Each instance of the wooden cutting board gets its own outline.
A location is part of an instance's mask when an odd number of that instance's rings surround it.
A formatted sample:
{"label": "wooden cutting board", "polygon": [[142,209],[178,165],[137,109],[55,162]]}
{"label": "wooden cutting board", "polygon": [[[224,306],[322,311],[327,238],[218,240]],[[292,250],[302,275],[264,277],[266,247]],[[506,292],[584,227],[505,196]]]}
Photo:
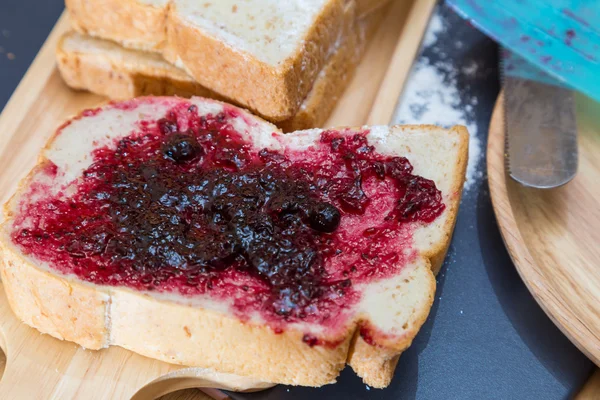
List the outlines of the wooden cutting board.
{"label": "wooden cutting board", "polygon": [[579,150],[579,170],[575,179],[563,187],[550,190],[541,190],[526,188],[512,181],[505,172],[504,135],[504,111],[502,97],[498,100],[490,125],[487,166],[490,191],[494,208],[503,238],[519,273],[535,298],[548,315],[569,339],[596,364],[600,364],[600,105],[583,96],[576,97]]}
{"label": "wooden cutting board", "polygon": [[[0,385],[0,397],[8,399],[151,399],[176,390],[193,387],[215,387],[214,381],[201,374],[198,369],[169,364],[146,358],[118,347],[113,347],[100,351],[89,351],[71,343],[60,341],[21,324],[12,313],[3,292],[0,288],[0,344],[6,355],[6,366]],[[17,183],[35,163],[38,152],[54,129],[68,117],[85,108],[94,107],[106,100],[98,96],[70,90],[63,82],[55,65],[54,50],[60,35],[70,28],[64,14],[59,20],[36,58],[0,116],[0,191],[3,203],[14,190]],[[353,80],[327,125],[361,125],[365,123],[389,123],[398,98],[435,4],[436,0],[395,0],[381,14],[381,24]],[[203,399],[203,395],[196,391],[178,395],[170,398]],[[241,380],[236,382],[243,387],[253,383]],[[212,390],[211,395],[224,397],[220,392]]]}

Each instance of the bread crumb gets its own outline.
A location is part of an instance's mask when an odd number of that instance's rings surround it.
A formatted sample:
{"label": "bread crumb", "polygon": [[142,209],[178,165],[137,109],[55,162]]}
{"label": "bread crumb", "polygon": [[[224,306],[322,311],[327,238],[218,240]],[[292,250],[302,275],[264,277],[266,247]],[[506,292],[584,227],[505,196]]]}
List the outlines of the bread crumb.
{"label": "bread crumb", "polygon": [[184,326],[183,329],[185,332],[187,337],[189,338],[191,337],[191,333],[188,327],[186,326]]}
{"label": "bread crumb", "polygon": [[11,52],[7,53],[7,58],[12,61],[13,60],[16,58],[15,54]]}
{"label": "bread crumb", "polygon": [[236,13],[238,9],[237,5],[233,5],[232,8],[232,12],[235,13]]}

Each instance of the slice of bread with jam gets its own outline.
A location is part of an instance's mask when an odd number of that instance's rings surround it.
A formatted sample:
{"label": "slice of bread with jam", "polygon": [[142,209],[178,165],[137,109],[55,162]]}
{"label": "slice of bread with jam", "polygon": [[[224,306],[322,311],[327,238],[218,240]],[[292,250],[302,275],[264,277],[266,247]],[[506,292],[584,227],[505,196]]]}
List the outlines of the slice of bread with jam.
{"label": "slice of bread with jam", "polygon": [[88,110],[61,125],[42,151],[37,165],[21,183],[18,190],[5,206],[5,221],[0,232],[1,276],[11,307],[23,322],[55,337],[95,350],[114,345],[166,362],[217,370],[272,383],[318,386],[333,382],[347,363],[371,386],[384,387],[389,384],[400,355],[410,344],[427,317],[434,298],[435,278],[450,242],[465,177],[468,135],[464,127],[445,129],[432,126],[381,126],[301,131],[284,135],[273,125],[237,107],[205,98],[144,97]]}

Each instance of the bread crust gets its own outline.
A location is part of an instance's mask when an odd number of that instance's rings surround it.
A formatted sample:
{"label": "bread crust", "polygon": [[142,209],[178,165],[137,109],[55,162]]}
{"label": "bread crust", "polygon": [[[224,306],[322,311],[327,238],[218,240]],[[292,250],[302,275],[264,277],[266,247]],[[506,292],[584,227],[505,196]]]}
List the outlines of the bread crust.
{"label": "bread crust", "polygon": [[323,127],[338,103],[365,53],[368,45],[374,35],[383,15],[382,13],[372,13],[367,16],[358,20],[353,26],[354,28],[344,42],[328,61],[299,110],[292,118],[276,123],[285,133],[317,127]]}
{"label": "bread crust", "polygon": [[0,255],[3,264],[0,273],[10,306],[22,322],[58,339],[71,341],[91,350],[99,350],[113,344],[152,358],[171,363],[194,367],[210,368],[219,371],[252,378],[269,383],[309,386],[320,386],[333,383],[346,363],[371,387],[384,388],[390,383],[400,354],[409,347],[428,315],[435,292],[435,280],[429,268],[423,268],[420,272],[428,276],[430,286],[424,290],[429,300],[427,306],[418,310],[402,340],[392,347],[374,346],[365,343],[359,332],[361,321],[355,320],[339,334],[341,342],[335,346],[321,345],[311,347],[302,341],[303,332],[288,329],[279,335],[267,327],[245,323],[235,318],[209,310],[164,301],[126,289],[94,286],[42,270],[20,254],[3,239],[0,243]]}
{"label": "bread crust", "polygon": [[[454,126],[450,130],[459,135],[460,139],[457,144],[457,153],[459,157],[457,161],[457,176],[448,177],[453,184],[448,192],[453,194],[452,200],[446,203],[446,207],[449,218],[447,218],[442,229],[445,239],[436,246],[425,252],[424,256],[430,260],[433,273],[437,276],[444,262],[451,240],[455,225],[462,196],[462,191],[465,183],[469,149],[469,134],[465,126]],[[425,127],[433,130],[434,126],[424,126]]]}
{"label": "bread crust", "polygon": [[169,61],[179,61],[193,78],[201,84],[227,98],[235,98],[239,104],[254,110],[272,121],[282,121],[293,117],[310,90],[342,33],[345,15],[349,4],[346,0],[331,0],[325,5],[294,54],[285,59],[276,66],[270,65],[245,52],[239,50],[191,25],[177,10],[175,3],[169,3],[163,7],[144,4],[137,0],[68,0],[66,4],[74,28],[88,34],[116,41],[127,47],[162,52]]}
{"label": "bread crust", "polygon": [[[427,317],[432,303],[435,291],[435,279],[431,269],[433,260],[440,260],[449,243],[442,243],[412,264],[405,266],[400,273],[402,279],[392,294],[394,301],[409,301],[407,307],[412,307],[399,336],[378,338],[376,346],[367,344],[360,335],[360,327],[370,324],[368,314],[358,314],[332,336],[324,336],[323,340],[339,343],[335,346],[321,345],[311,347],[302,341],[303,332],[289,328],[279,335],[265,326],[242,321],[228,314],[161,299],[125,288],[93,285],[75,278],[48,271],[19,252],[10,239],[8,224],[13,217],[9,200],[5,207],[6,221],[2,227],[0,238],[1,276],[11,308],[23,322],[57,338],[72,341],[91,349],[99,349],[112,345],[117,345],[141,354],[170,363],[208,368],[253,378],[264,382],[311,386],[318,386],[333,382],[347,362],[372,387],[385,387],[390,381],[400,354],[409,346]],[[464,181],[464,167],[467,159],[461,155],[450,179],[454,179],[452,187],[458,190],[457,195],[448,197],[447,212],[455,212],[460,200],[460,188]],[[466,129],[459,127],[450,131],[459,134],[457,145],[465,153],[468,140]],[[21,182],[17,193],[27,188],[37,168],[44,168],[45,160],[42,156],[37,167]],[[454,226],[456,214],[450,214],[443,228],[448,229]],[[446,231],[444,236],[448,242],[452,231]],[[424,131],[433,127],[414,127]],[[49,148],[57,132],[45,147]]]}
{"label": "bread crust", "polygon": [[[66,49],[65,42],[71,37],[80,34],[73,32],[67,32],[60,38],[56,50],[57,65],[63,79],[71,88],[85,90],[108,97],[113,100],[123,100],[146,95],[167,96],[176,95],[184,97],[199,96],[217,99],[223,99],[219,95],[197,83],[184,71],[162,61],[158,55],[135,50],[123,49],[124,52],[138,54],[139,60],[134,67],[125,62],[114,61],[109,57],[102,54],[90,54]],[[161,66],[147,62],[143,60],[156,60]],[[119,45],[106,42],[111,47]]]}
{"label": "bread crust", "polygon": [[57,338],[77,343],[88,349],[98,350],[115,344],[143,355],[170,363],[191,366],[198,366],[260,379],[261,381],[297,385],[319,386],[333,382],[345,363],[351,335],[337,347],[309,346],[302,342],[302,332],[293,331],[277,334],[267,327],[244,323],[212,311],[163,301],[125,289],[93,286],[42,270],[2,243],[0,249],[4,265],[1,271],[2,280],[12,309],[24,323]]}
{"label": "bread crust", "polygon": [[243,54],[211,36],[205,35],[195,27],[190,25],[177,11],[174,6],[170,7],[167,27],[167,42],[174,50],[192,77],[201,84],[229,98],[234,98],[241,104],[275,122],[291,118],[298,110],[302,102],[310,90],[342,31],[345,11],[343,1],[333,0],[327,4],[306,35],[302,49],[284,61],[276,68],[257,59]]}

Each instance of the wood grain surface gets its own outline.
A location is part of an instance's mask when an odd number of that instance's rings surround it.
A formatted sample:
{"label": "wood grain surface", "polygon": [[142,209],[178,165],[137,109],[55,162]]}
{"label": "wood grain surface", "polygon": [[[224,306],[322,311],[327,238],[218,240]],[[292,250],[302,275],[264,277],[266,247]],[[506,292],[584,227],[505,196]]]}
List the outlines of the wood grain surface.
{"label": "wood grain surface", "polygon": [[[7,304],[4,292],[0,288],[0,343],[6,355],[6,365],[0,385],[0,397],[12,399],[150,399],[184,388],[214,384],[197,369],[168,364],[143,357],[118,347],[97,351],[87,351],[72,343],[60,341],[26,326],[18,321]],[[0,116],[0,191],[3,203],[13,191],[19,181],[35,163],[39,151],[55,128],[67,118],[83,109],[96,106],[107,100],[101,97],[87,93],[70,90],[61,79],[55,64],[54,52],[59,36],[70,28],[67,18],[64,14],[59,20],[23,79]],[[378,123],[386,123],[391,119],[393,111],[414,56],[417,52],[435,0],[417,0],[417,7],[414,0],[394,0],[382,14],[382,21],[356,74],[327,125],[363,125],[371,115],[377,115]],[[166,395],[163,400],[191,400],[206,399],[206,395],[194,389]],[[395,75],[389,70],[390,60],[394,60],[394,68],[399,68],[399,73]],[[224,398],[221,392],[208,390],[212,396]],[[248,381],[236,381],[242,385],[249,385]],[[402,39],[401,32],[411,37]],[[386,90],[381,90],[384,81]]]}
{"label": "wood grain surface", "polygon": [[[382,83],[379,88],[378,93],[371,107],[366,121],[368,125],[387,124],[391,120],[396,109],[399,98],[398,94],[401,93],[406,79],[412,67],[412,62],[415,58],[419,49],[423,35],[423,27],[427,26],[432,14],[437,1],[425,0],[417,0],[411,9],[408,18],[409,23],[404,24],[399,38],[396,44]],[[406,61],[411,59],[411,63]]]}
{"label": "wood grain surface", "polygon": [[578,174],[573,181],[562,187],[550,190],[542,190],[526,188],[510,180],[505,172],[503,96],[498,101],[491,121],[488,146],[487,161],[488,178],[493,205],[504,241],[520,275],[539,304],[566,336],[598,366],[600,362],[600,205],[600,105],[583,96],[576,97],[580,160]]}

